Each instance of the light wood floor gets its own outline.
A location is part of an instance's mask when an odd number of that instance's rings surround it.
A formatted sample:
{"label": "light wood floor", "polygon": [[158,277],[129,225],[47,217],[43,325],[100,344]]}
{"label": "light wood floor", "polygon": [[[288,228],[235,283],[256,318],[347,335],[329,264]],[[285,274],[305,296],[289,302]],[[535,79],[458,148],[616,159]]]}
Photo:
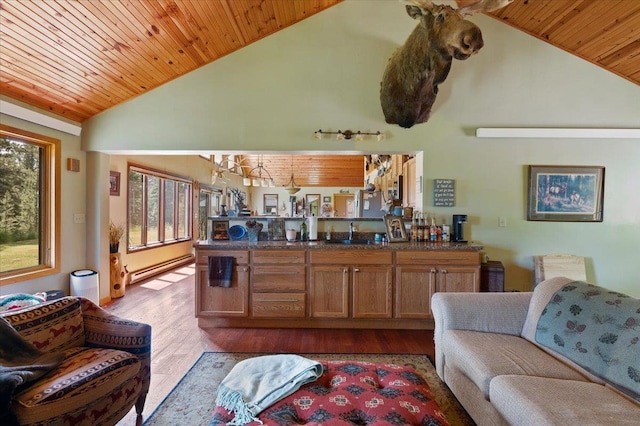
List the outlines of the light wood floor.
{"label": "light wood floor", "polygon": [[[199,329],[194,313],[195,267],[190,265],[164,274],[127,288],[125,296],[115,300],[104,308],[112,313],[128,319],[149,323],[152,327],[152,370],[151,385],[144,411],[145,418],[149,416],[204,351],[233,352],[300,353],[397,353],[428,354],[433,357],[433,331],[413,330],[363,330],[341,329],[256,329],[234,328]],[[136,425],[135,410],[133,410],[117,424],[121,426]]]}

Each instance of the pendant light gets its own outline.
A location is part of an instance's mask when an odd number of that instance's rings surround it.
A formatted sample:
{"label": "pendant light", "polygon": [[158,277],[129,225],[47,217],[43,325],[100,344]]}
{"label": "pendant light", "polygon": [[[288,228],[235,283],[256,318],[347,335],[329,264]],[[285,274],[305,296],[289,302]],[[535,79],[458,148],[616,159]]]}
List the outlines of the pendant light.
{"label": "pendant light", "polygon": [[285,190],[291,195],[295,194],[300,191],[301,188],[297,185],[294,179],[293,164],[293,156],[291,156],[291,177],[289,181],[285,186]]}
{"label": "pendant light", "polygon": [[[249,173],[244,177],[243,182],[243,186],[264,187],[274,187],[275,185],[270,173],[264,166],[263,156],[259,154],[258,161],[258,165],[249,171]],[[268,178],[262,176],[263,170],[268,177]],[[253,173],[257,170],[257,176]]]}

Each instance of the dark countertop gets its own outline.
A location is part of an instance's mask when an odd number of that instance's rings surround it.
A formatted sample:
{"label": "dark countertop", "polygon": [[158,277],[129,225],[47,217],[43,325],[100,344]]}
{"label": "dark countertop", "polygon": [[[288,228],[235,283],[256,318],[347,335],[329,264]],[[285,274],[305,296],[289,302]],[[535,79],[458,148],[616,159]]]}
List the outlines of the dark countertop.
{"label": "dark countertop", "polygon": [[246,240],[233,241],[227,240],[221,240],[210,244],[204,241],[196,242],[193,246],[198,249],[237,249],[298,249],[361,250],[441,250],[464,251],[481,251],[485,247],[478,245],[465,243],[449,242],[403,242],[383,243],[361,244],[336,244],[328,243],[324,240],[318,241],[306,242],[268,241],[250,242]]}

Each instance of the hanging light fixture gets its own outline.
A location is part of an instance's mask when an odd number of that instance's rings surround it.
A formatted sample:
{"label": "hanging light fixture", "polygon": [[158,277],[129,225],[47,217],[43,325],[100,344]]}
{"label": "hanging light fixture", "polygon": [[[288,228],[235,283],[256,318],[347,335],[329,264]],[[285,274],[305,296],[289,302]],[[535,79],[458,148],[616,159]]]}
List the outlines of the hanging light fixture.
{"label": "hanging light fixture", "polygon": [[301,188],[297,185],[294,179],[293,164],[293,156],[291,156],[291,177],[289,181],[285,186],[285,191],[292,195],[295,194],[300,191]]}
{"label": "hanging light fixture", "polygon": [[340,130],[336,132],[323,131],[320,129],[314,133],[314,138],[320,140],[324,134],[332,135],[336,135],[336,140],[341,141],[345,139],[349,140],[353,138],[357,141],[363,141],[365,136],[376,136],[377,141],[382,141],[385,137],[384,133],[379,131],[373,132],[368,132],[345,130],[344,132]]}
{"label": "hanging light fixture", "polygon": [[[275,185],[273,179],[270,174],[268,170],[264,166],[263,157],[261,154],[258,158],[258,165],[249,171],[249,172],[243,179],[243,186],[266,187],[274,187]],[[263,171],[268,177],[268,178],[262,176]],[[257,175],[258,176],[254,175],[254,171],[257,171]]]}
{"label": "hanging light fixture", "polygon": [[[242,170],[242,165],[243,159],[239,162],[232,159],[223,157],[223,158],[219,163],[214,161],[213,162],[213,167],[211,173],[211,185],[225,185],[229,183],[230,179],[229,174],[239,174],[233,168],[239,168]],[[247,182],[248,178],[245,176],[243,171],[242,171],[243,183],[246,187],[248,185]]]}

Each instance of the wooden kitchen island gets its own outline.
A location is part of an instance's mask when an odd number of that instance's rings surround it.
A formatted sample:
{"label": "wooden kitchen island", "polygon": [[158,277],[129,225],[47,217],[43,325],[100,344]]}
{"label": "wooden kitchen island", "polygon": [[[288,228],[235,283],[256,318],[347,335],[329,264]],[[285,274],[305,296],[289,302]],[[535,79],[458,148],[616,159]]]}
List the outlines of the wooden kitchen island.
{"label": "wooden kitchen island", "polygon": [[[195,313],[200,327],[375,328],[400,329],[434,329],[430,301],[435,292],[478,292],[480,288],[480,246],[457,243],[436,243],[334,244],[325,241],[311,242],[260,241],[256,243],[245,241],[217,241],[213,243],[201,242],[196,245]],[[234,264],[231,288],[211,287],[208,283],[208,256],[233,256]]]}

